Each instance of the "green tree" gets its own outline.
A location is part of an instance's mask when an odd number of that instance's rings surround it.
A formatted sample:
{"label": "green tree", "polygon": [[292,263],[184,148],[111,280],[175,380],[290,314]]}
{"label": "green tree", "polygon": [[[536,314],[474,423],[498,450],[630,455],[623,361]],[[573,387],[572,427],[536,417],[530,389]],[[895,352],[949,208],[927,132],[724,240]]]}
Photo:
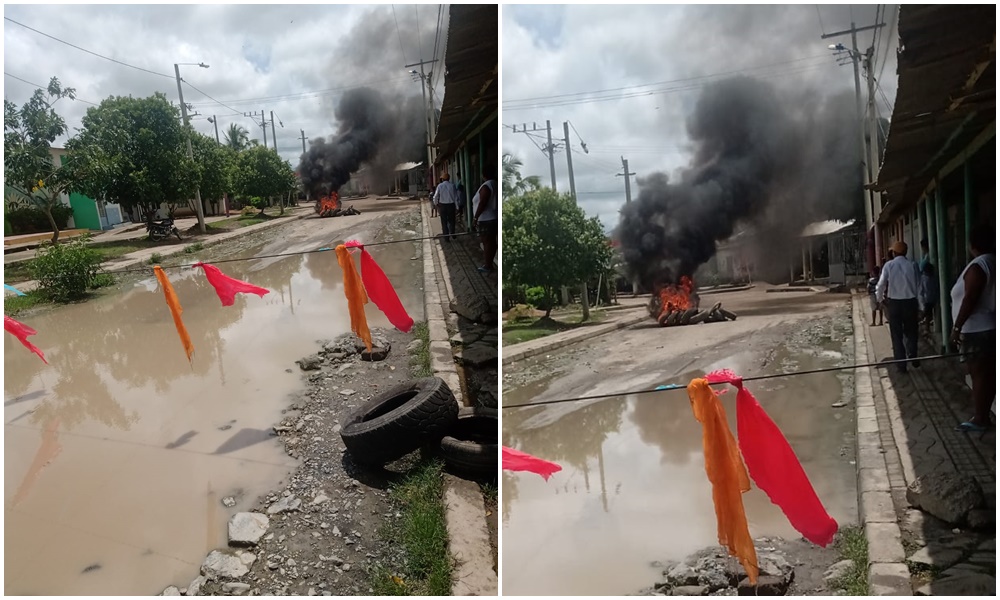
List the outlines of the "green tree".
{"label": "green tree", "polygon": [[225,145],[234,151],[239,152],[250,147],[249,134],[245,128],[233,122],[224,133]]}
{"label": "green tree", "polygon": [[509,153],[504,153],[502,157],[502,167],[503,171],[502,182],[502,191],[505,198],[521,195],[541,188],[540,180],[538,176],[534,176],[522,177],[520,170],[523,165],[520,159]]}
{"label": "green tree", "polygon": [[63,88],[56,77],[52,77],[46,90],[37,89],[26,103],[19,109],[14,103],[4,100],[4,175],[6,182],[5,196],[12,195],[33,205],[46,214],[53,232],[52,244],[58,243],[59,228],[52,211],[61,202],[60,198],[74,183],[75,170],[59,168],[50,151],[52,142],[67,132],[66,122],[52,107],[63,98],[75,99],[75,89]]}
{"label": "green tree", "polygon": [[185,131],[180,122],[179,108],[172,106],[163,93],[145,98],[113,97],[105,100],[98,106],[87,110],[80,133],[67,144],[73,163],[80,172],[80,192],[129,208],[138,207],[147,215],[154,213],[160,205],[190,203],[198,178],[198,170],[186,154]]}
{"label": "green tree", "polygon": [[[293,168],[273,150],[260,146],[255,146],[240,153],[237,158],[234,173],[234,192],[246,198],[260,197],[265,198],[271,198],[285,194],[294,189],[296,184]],[[264,206],[258,206],[263,211]]]}
{"label": "green tree", "polygon": [[216,205],[221,201],[225,194],[233,192],[233,173],[237,157],[237,153],[226,145],[220,145],[212,138],[196,132],[191,132],[193,154],[199,177],[200,190],[203,203],[211,203]]}
{"label": "green tree", "polygon": [[588,218],[583,210],[579,208],[569,194],[559,195],[548,187],[504,200],[502,223],[504,285],[514,289],[520,286],[541,286],[549,300],[546,318],[550,312],[555,289],[579,283],[606,271],[610,266],[612,251],[598,218]]}

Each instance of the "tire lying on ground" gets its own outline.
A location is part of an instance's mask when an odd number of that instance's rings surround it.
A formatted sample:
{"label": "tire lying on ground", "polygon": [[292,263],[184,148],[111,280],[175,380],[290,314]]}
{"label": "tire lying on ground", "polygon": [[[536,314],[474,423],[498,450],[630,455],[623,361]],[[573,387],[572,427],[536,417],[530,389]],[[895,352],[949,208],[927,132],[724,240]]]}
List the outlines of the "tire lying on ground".
{"label": "tire lying on ground", "polygon": [[458,417],[458,405],[453,393],[443,379],[433,377],[413,380],[393,387],[375,397],[349,415],[340,432],[343,441],[353,461],[359,465],[380,466],[398,459],[425,445],[436,443],[449,432]]}
{"label": "tire lying on ground", "polygon": [[497,475],[497,465],[499,430],[498,410],[490,408],[479,407],[475,408],[461,408],[458,419],[450,428],[447,435],[441,440],[440,447],[441,455],[449,469],[459,474],[474,475]]}

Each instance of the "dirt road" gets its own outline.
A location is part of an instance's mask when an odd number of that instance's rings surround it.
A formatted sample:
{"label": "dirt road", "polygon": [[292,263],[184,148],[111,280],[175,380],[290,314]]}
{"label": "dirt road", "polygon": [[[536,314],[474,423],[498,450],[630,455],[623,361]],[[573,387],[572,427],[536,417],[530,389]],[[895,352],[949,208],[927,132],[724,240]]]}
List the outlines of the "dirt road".
{"label": "dirt road", "polygon": [[[46,352],[51,366],[46,366],[10,336],[5,337],[5,591],[14,594],[153,594],[172,583],[192,580],[208,551],[226,546],[226,523],[231,513],[256,507],[259,496],[275,488],[297,465],[272,432],[293,395],[306,388],[295,360],[317,351],[317,340],[332,339],[350,329],[337,258],[332,252],[221,264],[224,273],[271,289],[266,297],[239,296],[234,306],[224,307],[202,275],[192,269],[169,271],[196,351],[192,366],[187,362],[162,295],[151,275],[81,304],[22,314],[20,319],[40,332],[32,341]],[[316,249],[353,238],[371,241],[379,233],[398,238],[418,236],[419,222],[412,202],[374,199],[356,202],[362,216],[299,221],[195,255],[183,255],[185,262]],[[423,314],[417,244],[398,244],[370,249],[398,290],[405,308],[418,320]],[[367,314],[372,327],[392,327],[371,304]],[[222,506],[225,497],[236,497],[236,506]]]}
{"label": "dirt road", "polygon": [[[680,560],[698,549],[717,544],[715,514],[702,456],[701,427],[693,416],[684,390],[652,394],[619,396],[604,400],[503,411],[503,443],[563,465],[563,470],[547,482],[534,475],[504,473],[503,492],[504,592],[511,594],[630,594],[658,582],[664,562]],[[771,294],[757,289],[711,297],[739,315],[738,321],[663,329],[647,323],[505,367],[503,405],[587,395],[654,388],[662,384],[686,384],[693,377],[718,368],[729,368],[744,376],[795,371],[851,362],[852,334],[848,299],[834,294]],[[796,451],[827,510],[841,525],[853,524],[857,518],[854,460],[853,381],[850,375],[824,374],[757,382],[751,388]],[[756,488],[744,497],[753,536],[798,537],[779,510]],[[800,559],[823,570],[837,559],[828,553]],[[735,432],[734,393],[722,397]],[[831,407],[842,400],[849,403],[842,408]]]}

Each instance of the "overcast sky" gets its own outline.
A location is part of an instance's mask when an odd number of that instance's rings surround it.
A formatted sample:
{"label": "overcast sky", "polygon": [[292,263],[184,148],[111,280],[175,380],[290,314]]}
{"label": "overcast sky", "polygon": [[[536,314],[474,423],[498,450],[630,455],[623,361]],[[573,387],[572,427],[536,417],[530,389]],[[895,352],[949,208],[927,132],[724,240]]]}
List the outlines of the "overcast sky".
{"label": "overcast sky", "polygon": [[[205,94],[184,86],[184,100],[202,114],[191,122],[200,133],[216,135],[206,116],[218,117],[220,135],[234,121],[250,131],[251,138],[261,140],[261,128],[242,112],[275,112],[279,152],[296,167],[301,153],[300,128],[310,139],[335,132],[334,107],[345,88],[366,84],[384,91],[421,95],[421,84],[412,80],[403,65],[433,58],[435,39],[439,36],[437,58],[444,58],[447,9],[438,28],[438,5],[333,6],[323,5],[210,5],[4,6],[4,98],[21,105],[37,87],[17,80],[14,76],[44,87],[52,75],[78,92],[77,101],[61,100],[56,106],[73,132],[88,107],[112,95],[143,97],[162,91],[172,103],[179,101],[173,63],[207,63],[210,69],[182,65],[181,77]],[[10,19],[85,49],[165,76],[152,74],[110,62],[5,20]],[[443,78],[435,74],[438,107],[443,95]],[[229,105],[223,107],[203,94]],[[273,147],[268,126],[268,147]]]}
{"label": "overcast sky", "polygon": [[[507,126],[537,123],[543,129],[547,118],[552,122],[553,138],[563,139],[563,121],[572,122],[570,138],[577,193],[581,206],[610,228],[617,224],[619,207],[625,200],[620,156],[639,177],[658,170],[670,173],[687,164],[685,121],[698,97],[701,85],[736,71],[759,76],[780,85],[810,87],[824,93],[855,89],[851,64],[839,67],[827,45],[841,41],[849,46],[851,37],[823,40],[820,35],[850,28],[852,17],[858,27],[875,24],[876,6],[677,6],[504,6],[502,37],[503,149],[524,161],[524,175],[539,175],[546,186],[550,180],[548,159],[535,144],[544,145],[545,139],[512,132]],[[887,23],[877,40],[876,76],[881,73],[877,103],[881,116],[887,116],[896,91],[895,54],[897,43],[895,6],[889,6],[880,20]],[[560,148],[555,155],[557,190],[569,191],[566,153]],[[863,51],[873,44],[873,30],[858,33],[858,46]],[[632,178],[632,195],[637,198],[637,184]],[[586,144],[590,154],[583,153],[581,140]]]}

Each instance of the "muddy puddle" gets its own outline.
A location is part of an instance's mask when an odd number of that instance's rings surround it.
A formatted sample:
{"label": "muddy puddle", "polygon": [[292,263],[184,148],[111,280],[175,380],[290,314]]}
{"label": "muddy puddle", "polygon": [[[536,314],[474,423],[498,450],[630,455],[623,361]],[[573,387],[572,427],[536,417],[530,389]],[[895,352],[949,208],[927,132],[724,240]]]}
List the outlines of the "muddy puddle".
{"label": "muddy puddle", "polygon": [[[272,290],[265,298],[240,295],[232,307],[223,307],[199,269],[168,270],[184,311],[183,317],[196,351],[189,365],[163,298],[152,277],[127,285],[125,289],[90,301],[22,317],[40,333],[31,340],[44,350],[51,366],[46,366],[8,334],[4,339],[5,593],[20,595],[150,595],[169,584],[192,579],[207,552],[226,545],[226,522],[231,514],[254,505],[258,495],[275,487],[295,466],[270,433],[290,395],[302,387],[295,360],[317,350],[316,340],[332,338],[350,329],[340,270],[333,251],[309,255],[219,264],[224,273]],[[281,228],[274,241],[239,251],[245,257],[331,246],[350,236],[371,241],[376,232],[372,218],[357,219],[348,233],[334,220],[303,221]],[[394,283],[408,312],[422,319],[422,293],[412,275],[417,246],[405,243],[371,248],[372,253]],[[367,310],[370,326],[391,326],[373,304]],[[234,496],[237,505],[227,509],[220,500]]]}
{"label": "muddy puddle", "polygon": [[[718,544],[711,489],[704,470],[701,427],[694,418],[684,389],[585,402],[504,411],[503,443],[560,464],[564,468],[547,482],[533,474],[503,472],[504,595],[616,595],[633,593],[659,580],[662,561],[681,560],[696,550]],[[828,511],[840,523],[853,523],[857,515],[853,460],[853,406],[831,409],[854,384],[833,373],[747,383],[793,446]],[[758,339],[751,349],[703,357],[703,370],[693,371],[682,355],[656,372],[623,373],[593,380],[592,388],[579,395],[606,393],[613,390],[651,389],[662,383],[683,383],[714,369],[727,368],[748,376],[817,368],[849,362],[842,334],[824,341],[814,332],[803,332],[820,343],[799,345],[795,335],[773,338],[768,346]],[[756,487],[743,497],[752,534],[798,538],[781,511]],[[571,374],[556,373],[519,389],[505,389],[504,405],[565,397]],[[732,430],[736,432],[734,390],[722,396]],[[601,364],[595,360],[594,369],[601,372]]]}

